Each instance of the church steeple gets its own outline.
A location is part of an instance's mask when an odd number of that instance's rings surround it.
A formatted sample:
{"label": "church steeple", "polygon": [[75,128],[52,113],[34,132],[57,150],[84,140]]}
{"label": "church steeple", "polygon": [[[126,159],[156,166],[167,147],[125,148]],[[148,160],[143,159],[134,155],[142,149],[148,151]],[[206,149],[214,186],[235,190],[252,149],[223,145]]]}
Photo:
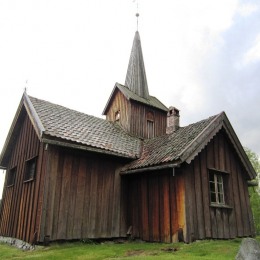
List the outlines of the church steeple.
{"label": "church steeple", "polygon": [[126,88],[127,87],[133,92],[139,96],[146,99],[149,99],[149,95],[147,82],[144,63],[141,45],[140,36],[138,31],[136,31],[131,52],[125,83]]}

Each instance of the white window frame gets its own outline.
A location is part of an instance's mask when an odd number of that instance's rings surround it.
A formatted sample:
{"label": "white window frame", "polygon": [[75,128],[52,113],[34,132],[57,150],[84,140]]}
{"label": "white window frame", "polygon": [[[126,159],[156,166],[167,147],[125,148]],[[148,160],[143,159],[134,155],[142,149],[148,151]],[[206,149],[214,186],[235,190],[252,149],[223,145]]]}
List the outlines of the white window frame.
{"label": "white window frame", "polygon": [[209,186],[210,198],[211,204],[224,205],[225,205],[225,198],[224,183],[223,176],[221,173],[217,173],[210,171],[209,174]]}

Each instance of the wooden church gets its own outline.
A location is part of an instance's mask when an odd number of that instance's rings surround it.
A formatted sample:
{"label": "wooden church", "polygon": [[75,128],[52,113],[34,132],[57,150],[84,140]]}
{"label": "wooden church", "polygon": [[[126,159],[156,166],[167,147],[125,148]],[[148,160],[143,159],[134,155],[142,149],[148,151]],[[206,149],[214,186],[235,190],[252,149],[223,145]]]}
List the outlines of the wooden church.
{"label": "wooden church", "polygon": [[184,127],[179,126],[179,110],[174,107],[167,108],[156,98],[149,95],[139,33],[136,31],[124,86],[116,83],[104,109],[105,120],[82,113],[42,100],[23,94],[0,156],[0,168],[7,170],[0,212],[0,235],[19,239],[32,243],[62,240],[112,238],[124,238],[129,236],[147,241],[175,242],[183,241],[188,243],[198,239],[228,239],[237,237],[254,236],[255,232],[248,191],[247,181],[255,178],[256,174],[227,117],[224,112]]}

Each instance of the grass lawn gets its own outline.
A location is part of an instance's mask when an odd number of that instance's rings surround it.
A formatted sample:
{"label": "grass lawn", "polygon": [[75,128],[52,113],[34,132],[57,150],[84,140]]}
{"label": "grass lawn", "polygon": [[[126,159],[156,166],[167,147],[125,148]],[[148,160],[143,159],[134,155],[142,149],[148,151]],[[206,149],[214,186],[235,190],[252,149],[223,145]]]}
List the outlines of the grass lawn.
{"label": "grass lawn", "polygon": [[[52,244],[48,247],[38,247],[32,251],[23,251],[9,245],[4,244],[0,244],[0,258],[3,259],[77,259],[146,259],[203,259],[234,259],[238,251],[242,239],[236,239],[232,240],[223,241],[217,240],[216,241],[210,240],[199,241],[189,244],[180,243],[172,244],[134,242],[129,242],[118,244],[109,242],[98,244],[90,244],[77,242],[75,243]],[[256,238],[260,243],[260,236]]]}

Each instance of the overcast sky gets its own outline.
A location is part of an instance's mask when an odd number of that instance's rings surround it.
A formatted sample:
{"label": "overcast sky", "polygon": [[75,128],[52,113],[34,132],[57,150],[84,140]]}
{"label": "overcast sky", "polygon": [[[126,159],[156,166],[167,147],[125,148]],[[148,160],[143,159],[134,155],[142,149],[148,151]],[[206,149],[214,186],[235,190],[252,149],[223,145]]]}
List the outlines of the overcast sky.
{"label": "overcast sky", "polygon": [[[156,96],[167,106],[174,106],[180,109],[181,125],[183,126],[219,113],[225,111],[234,129],[243,145],[260,154],[260,0],[162,0],[158,1],[148,0],[139,0],[139,27],[150,95]],[[25,87],[29,95],[68,107],[91,115],[100,116],[116,81],[124,84],[133,39],[136,28],[136,2],[129,0],[25,0],[0,0],[0,83],[1,95],[0,110],[1,116],[0,139],[0,150],[3,145]],[[0,194],[4,175],[0,171]]]}

